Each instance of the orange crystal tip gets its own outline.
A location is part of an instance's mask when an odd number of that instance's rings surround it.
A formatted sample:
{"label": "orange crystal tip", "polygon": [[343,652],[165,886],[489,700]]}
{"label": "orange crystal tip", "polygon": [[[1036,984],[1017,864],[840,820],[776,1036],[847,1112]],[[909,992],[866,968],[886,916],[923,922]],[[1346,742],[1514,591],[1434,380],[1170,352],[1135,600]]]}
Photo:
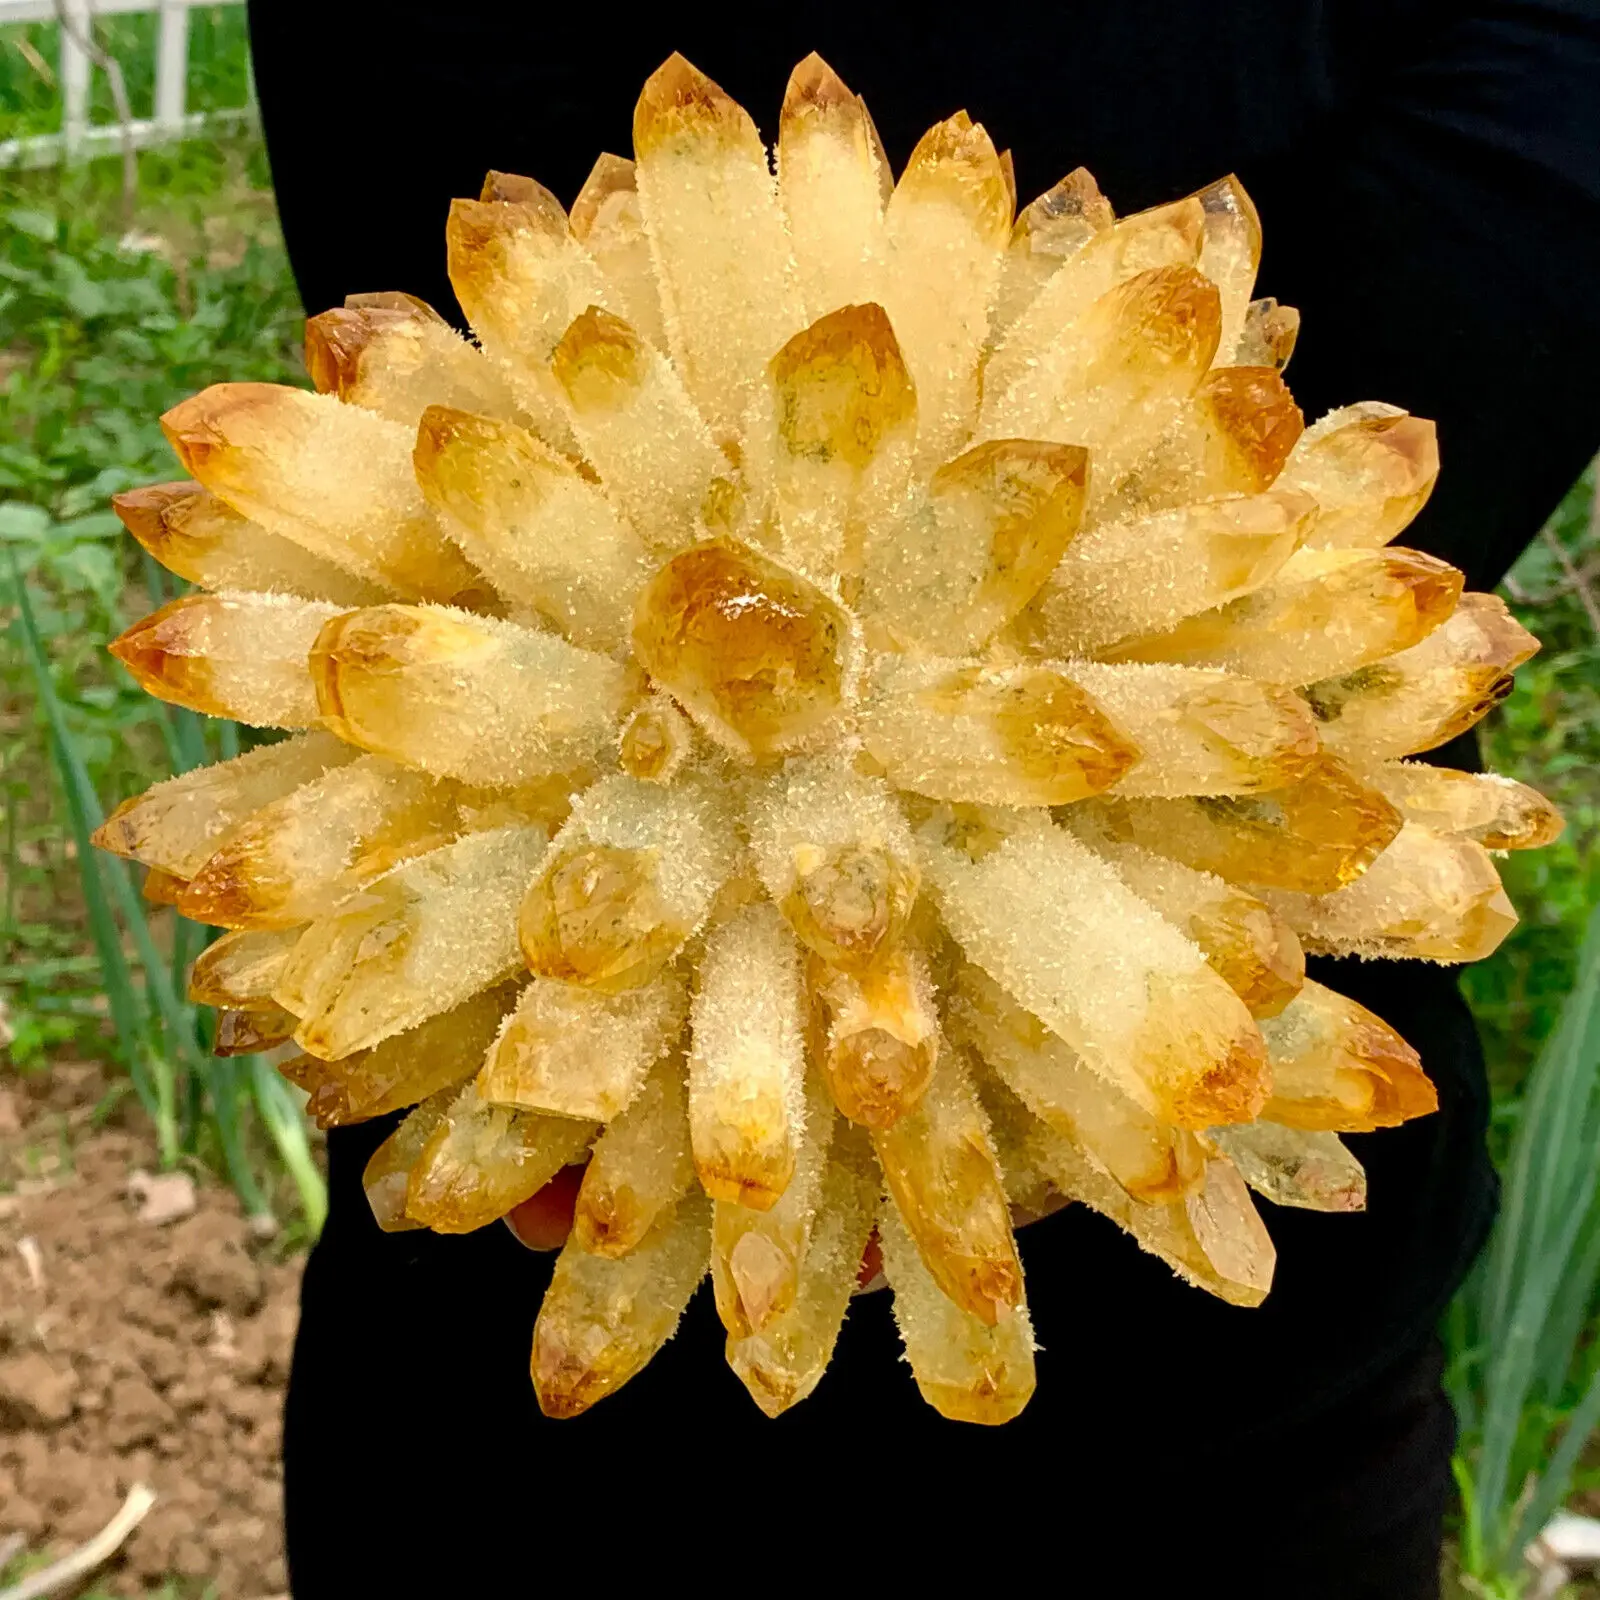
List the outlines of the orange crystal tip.
{"label": "orange crystal tip", "polygon": [[760,139],[750,115],[717,84],[676,51],[648,79],[636,105],[633,122],[633,138],[636,157],[643,160],[671,142],[685,140],[752,145],[759,150]]}

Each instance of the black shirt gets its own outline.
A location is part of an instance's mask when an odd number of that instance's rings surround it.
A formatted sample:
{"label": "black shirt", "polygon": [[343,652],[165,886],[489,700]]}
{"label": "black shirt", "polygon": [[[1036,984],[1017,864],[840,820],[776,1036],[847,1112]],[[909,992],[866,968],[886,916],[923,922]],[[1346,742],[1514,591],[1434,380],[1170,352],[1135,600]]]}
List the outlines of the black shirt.
{"label": "black shirt", "polygon": [[[1123,214],[1237,170],[1261,208],[1266,243],[1258,288],[1302,309],[1302,338],[1287,377],[1309,420],[1338,404],[1381,398],[1438,421],[1443,470],[1437,493],[1404,540],[1454,561],[1477,589],[1496,583],[1600,442],[1600,7],[1590,0],[1257,0],[1059,0],[1051,6],[662,5],[643,17],[580,7],[268,2],[250,7],[261,101],[287,242],[309,310],[339,303],[347,292],[404,287],[450,310],[442,232],[450,196],[475,194],[489,166],[535,175],[570,202],[600,150],[629,153],[632,105],[646,76],[675,48],[722,83],[772,136],[789,67],[816,48],[868,102],[897,167],[925,127],[964,105],[1014,157],[1023,202],[1081,163]],[[1420,1051],[1441,1096],[1437,1115],[1349,1142],[1369,1171],[1369,1209],[1354,1218],[1261,1208],[1279,1248],[1276,1286],[1261,1309],[1240,1311],[1185,1286],[1108,1223],[1076,1207],[1020,1235],[1040,1353],[1037,1395],[1020,1419],[997,1431],[953,1426],[922,1404],[899,1355],[885,1294],[856,1300],[821,1388],[777,1424],[763,1419],[721,1360],[722,1331],[702,1290],[676,1339],[635,1382],[577,1422],[546,1423],[526,1377],[530,1329],[552,1259],[527,1254],[499,1227],[468,1238],[378,1234],[360,1193],[361,1164],[391,1122],[332,1135],[332,1217],[311,1262],[290,1412],[290,1504],[351,1493],[357,1463],[392,1451],[466,1474],[468,1502],[519,1482],[541,1497],[570,1492],[575,1527],[611,1497],[641,1494],[630,1460],[664,1463],[672,1483],[592,1526],[681,1527],[721,1587],[753,1578],[718,1559],[752,1529],[715,1531],[708,1474],[755,1517],[788,1505],[797,1523],[853,1549],[900,1471],[930,1474],[1028,1516],[1043,1534],[1115,1483],[1170,1510],[1253,1460],[1222,1541],[1243,1535],[1266,1477],[1315,1470],[1318,1437],[1343,1403],[1425,1340],[1480,1244],[1494,1207],[1483,1060],[1451,972],[1435,966],[1320,962],[1314,974],[1389,1019]],[[791,1560],[823,1559],[784,1539]],[[1472,761],[1471,740],[1442,757]]]}

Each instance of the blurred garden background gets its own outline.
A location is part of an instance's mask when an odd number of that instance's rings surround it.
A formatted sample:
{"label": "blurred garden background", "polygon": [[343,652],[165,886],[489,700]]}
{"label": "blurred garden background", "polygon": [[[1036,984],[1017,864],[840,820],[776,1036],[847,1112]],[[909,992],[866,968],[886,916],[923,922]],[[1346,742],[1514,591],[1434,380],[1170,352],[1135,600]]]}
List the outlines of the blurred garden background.
{"label": "blurred garden background", "polygon": [[[194,6],[188,13],[187,111],[246,110],[225,129],[125,155],[113,138],[90,161],[42,163],[30,140],[62,131],[61,26],[54,20],[0,23],[0,146],[18,140],[0,176],[0,818],[4,855],[0,907],[0,1087],[34,1109],[55,1104],[40,1086],[55,1064],[98,1063],[87,1114],[59,1113],[62,1140],[112,1124],[142,1130],[153,1169],[191,1172],[232,1193],[274,1262],[289,1262],[320,1224],[324,1194],[295,1096],[264,1060],[210,1056],[206,1021],[184,1000],[184,970],[207,935],[146,900],[121,862],[88,859],[84,841],[101,813],[162,775],[233,752],[235,736],[151,700],[103,653],[106,641],[178,589],[124,534],[107,501],[117,490],[179,475],[156,420],[176,400],[220,379],[302,382],[301,312],[276,230],[269,172],[252,119],[243,5]],[[1584,1448],[1600,1416],[1600,1212],[1594,1172],[1600,1121],[1600,940],[1587,936],[1600,888],[1600,525],[1592,466],[1530,543],[1502,592],[1545,647],[1479,732],[1486,766],[1539,787],[1566,812],[1568,831],[1552,849],[1515,854],[1500,864],[1523,921],[1496,956],[1462,978],[1484,1036],[1494,1090],[1494,1152],[1507,1175],[1507,1207],[1488,1261],[1445,1325],[1463,1436],[1457,1469],[1463,1498],[1452,1582],[1475,1594],[1559,1593],[1562,1573],[1532,1573],[1519,1552],[1562,1502],[1578,1506],[1600,1478]],[[145,120],[157,111],[158,0],[148,10],[96,18],[95,44],[122,67],[124,113]],[[15,1134],[0,1196],[71,1169],[73,1155],[0,1118],[0,1143]],[[172,1571],[114,1592],[234,1596],[175,1559]],[[116,127],[119,93],[99,67],[87,84],[90,122]],[[6,1496],[0,1486],[0,1591],[43,1555],[6,1549]]]}

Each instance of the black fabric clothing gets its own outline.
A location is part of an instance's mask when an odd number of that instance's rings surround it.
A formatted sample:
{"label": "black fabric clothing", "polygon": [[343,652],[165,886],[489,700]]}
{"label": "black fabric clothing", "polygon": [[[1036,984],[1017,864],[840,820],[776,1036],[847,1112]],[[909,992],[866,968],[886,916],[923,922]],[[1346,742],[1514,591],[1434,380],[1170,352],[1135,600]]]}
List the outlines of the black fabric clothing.
{"label": "black fabric clothing", "polygon": [[[333,1134],[331,1221],[308,1266],[286,1438],[290,1557],[296,1595],[406,1593],[430,1548],[462,1561],[498,1538],[539,1579],[656,1561],[669,1548],[730,1584],[786,1574],[871,1572],[897,1529],[945,1524],[936,1548],[953,1581],[1050,1567],[1070,1594],[1087,1577],[1078,1555],[1137,1533],[1141,1561],[1166,1526],[1202,1593],[1409,1597],[1427,1594],[1448,1481],[1449,1426],[1428,1354],[1431,1327],[1468,1266],[1493,1213],[1484,1065],[1451,974],[1438,967],[1328,962],[1316,974],[1388,1018],[1420,1051],[1441,1095],[1438,1115],[1351,1142],[1370,1173],[1368,1212],[1346,1218],[1262,1208],[1280,1251],[1276,1284],[1264,1307],[1242,1312],[1185,1287],[1104,1221],[1074,1207],[1021,1235],[1040,1353],[1038,1394],[1020,1419],[994,1432],[946,1424],[920,1402],[898,1355],[885,1296],[856,1301],[831,1370],[814,1396],[775,1424],[761,1417],[721,1362],[721,1337],[703,1291],[677,1340],[627,1389],[579,1420],[549,1424],[535,1410],[526,1375],[529,1330],[551,1261],[526,1253],[499,1227],[465,1239],[378,1234],[360,1194],[360,1168],[389,1123]],[[1438,420],[1444,475],[1406,540],[1463,566],[1471,587],[1492,587],[1600,442],[1600,161],[1600,0],[1092,0],[981,11],[968,5],[748,7],[685,3],[636,17],[566,8],[260,0],[250,6],[257,80],[286,239],[310,311],[366,289],[407,288],[453,312],[443,268],[445,210],[492,166],[536,175],[570,203],[599,150],[629,150],[632,105],[647,74],[678,48],[747,106],[771,136],[789,67],[815,48],[867,99],[897,166],[925,127],[963,105],[1014,153],[1024,199],[1085,164],[1124,214],[1237,170],[1261,207],[1266,241],[1259,289],[1302,308],[1304,330],[1288,379],[1307,415],[1377,397]],[[774,1529],[775,1507],[857,1507],[822,1538],[811,1515]],[[654,1461],[669,1487],[641,1500],[637,1462]],[[553,1522],[569,1531],[571,1571],[544,1535]],[[943,1497],[914,1510],[914,1490],[943,1479]],[[597,1548],[586,1526],[635,1534]],[[966,1484],[972,1510],[955,1509],[948,1484]]]}

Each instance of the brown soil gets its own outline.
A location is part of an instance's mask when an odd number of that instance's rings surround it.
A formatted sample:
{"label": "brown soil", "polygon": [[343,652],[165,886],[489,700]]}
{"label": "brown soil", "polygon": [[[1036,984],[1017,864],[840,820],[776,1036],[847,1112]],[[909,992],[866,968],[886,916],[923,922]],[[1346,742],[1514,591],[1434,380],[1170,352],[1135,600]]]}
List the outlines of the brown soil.
{"label": "brown soil", "polygon": [[112,1516],[130,1485],[142,1480],[159,1496],[153,1510],[96,1582],[96,1592],[132,1596],[176,1578],[181,1594],[207,1592],[222,1600],[252,1600],[285,1592],[281,1529],[280,1414],[297,1309],[299,1264],[276,1260],[271,1242],[254,1239],[232,1194],[201,1173],[196,1180],[193,1211],[163,1223],[142,1218],[138,1171],[155,1171],[154,1148],[136,1112],[96,1128],[91,1116],[106,1087],[98,1067],[59,1064],[40,1079],[9,1078],[0,1091],[0,1543],[21,1534],[27,1551],[62,1553],[92,1536]]}

